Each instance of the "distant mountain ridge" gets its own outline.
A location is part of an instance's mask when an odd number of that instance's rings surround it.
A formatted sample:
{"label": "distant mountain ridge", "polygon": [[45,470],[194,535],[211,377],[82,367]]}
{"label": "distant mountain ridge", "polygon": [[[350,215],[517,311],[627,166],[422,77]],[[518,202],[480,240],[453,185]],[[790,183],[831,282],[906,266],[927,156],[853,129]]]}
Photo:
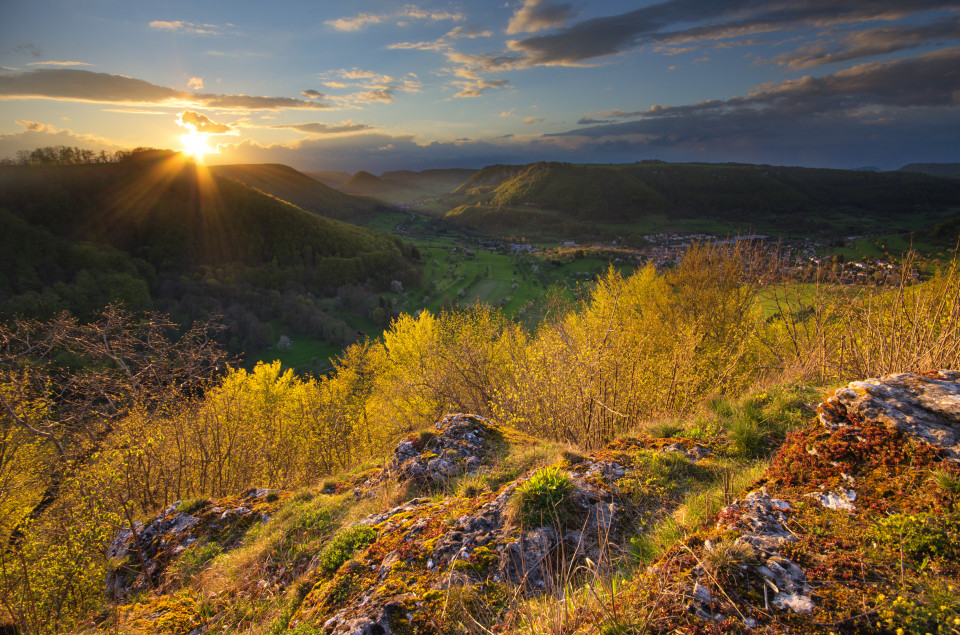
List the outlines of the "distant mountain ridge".
{"label": "distant mountain ridge", "polygon": [[349,179],[351,175],[349,172],[333,171],[304,171],[303,173],[312,178],[321,182],[331,188],[335,188],[341,185]]}
{"label": "distant mountain ridge", "polygon": [[477,172],[472,169],[449,168],[447,169],[434,169],[417,172],[404,170],[383,172],[379,177],[366,171],[357,172],[337,187],[341,191],[349,194],[371,196],[390,201],[397,201],[439,196],[450,192],[460,186]]}

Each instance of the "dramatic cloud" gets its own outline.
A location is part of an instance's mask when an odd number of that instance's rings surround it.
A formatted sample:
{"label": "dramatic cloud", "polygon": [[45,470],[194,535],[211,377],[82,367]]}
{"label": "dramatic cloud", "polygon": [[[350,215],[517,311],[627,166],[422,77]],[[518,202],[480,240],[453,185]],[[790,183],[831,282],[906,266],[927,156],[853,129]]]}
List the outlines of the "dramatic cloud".
{"label": "dramatic cloud", "polygon": [[960,39],[960,19],[944,22],[915,26],[887,27],[870,29],[832,38],[799,48],[795,51],[778,56],[773,61],[781,65],[785,65],[798,70],[820,65],[840,62],[915,48],[930,44]]}
{"label": "dramatic cloud", "polygon": [[187,33],[201,35],[220,35],[223,29],[217,25],[209,24],[199,24],[183,21],[168,21],[156,20],[149,23],[150,28],[157,30]]}
{"label": "dramatic cloud", "polygon": [[562,26],[575,15],[570,4],[566,3],[554,5],[547,0],[525,0],[523,5],[510,19],[506,32],[510,34],[539,31]]}
{"label": "dramatic cloud", "polygon": [[956,0],[918,0],[909,4],[898,0],[877,0],[843,5],[823,0],[784,0],[774,3],[763,0],[732,0],[725,2],[698,2],[691,0],[670,0],[618,15],[591,19],[573,25],[559,32],[508,42],[508,48],[523,56],[524,65],[581,65],[586,61],[620,53],[650,43],[661,45],[686,45],[764,33],[792,30],[804,27],[824,27],[830,25],[851,25],[873,20],[890,20],[928,11],[957,9]]}
{"label": "dramatic cloud", "polygon": [[863,161],[868,158],[867,150],[892,155],[900,143],[913,148],[934,139],[937,146],[960,141],[960,46],[893,62],[863,64],[823,77],[808,77],[760,86],[747,96],[680,106],[655,106],[645,111],[612,110],[594,114],[636,121],[603,125],[546,136],[586,138],[609,143],[627,143],[636,149],[685,150],[710,148],[717,157],[742,151],[755,162],[758,154],[789,156],[803,149],[809,162],[814,152],[825,165],[836,161],[836,156],[861,152]]}
{"label": "dramatic cloud", "polygon": [[188,87],[194,90],[201,90],[204,85],[203,79],[199,77],[191,77],[187,83]]}
{"label": "dramatic cloud", "polygon": [[41,62],[30,62],[25,65],[30,66],[45,66],[60,67],[83,66],[93,66],[93,64],[76,61],[45,61]]}
{"label": "dramatic cloud", "polygon": [[155,85],[145,81],[124,76],[80,70],[64,69],[39,69],[15,75],[0,75],[0,100],[19,99],[48,99],[52,100],[145,105],[218,109],[263,110],[304,109],[327,109],[331,107],[325,103],[282,97],[262,97],[243,95],[230,95],[195,93]]}
{"label": "dramatic cloud", "polygon": [[227,134],[237,134],[231,126],[227,124],[217,123],[204,115],[193,111],[186,110],[177,115],[177,124],[192,131],[203,134],[214,134],[218,135]]}
{"label": "dramatic cloud", "polygon": [[349,32],[362,30],[369,25],[393,21],[400,23],[406,20],[411,19],[434,21],[462,21],[466,17],[461,13],[457,12],[437,11],[424,10],[414,5],[406,5],[399,11],[385,14],[361,13],[356,16],[325,21],[325,23],[336,30]]}
{"label": "dramatic cloud", "polygon": [[[294,144],[263,146],[248,140],[238,144],[219,145],[221,153],[215,160],[222,163],[280,163],[294,166],[302,170],[342,170],[351,171],[366,170],[376,173],[402,166],[406,169],[420,170],[442,166],[478,168],[495,163],[528,163],[545,158],[559,160],[576,160],[578,155],[574,150],[564,151],[561,140],[551,140],[542,144],[521,142],[514,143],[509,139],[498,142],[452,140],[440,142],[418,143],[415,137],[408,135],[393,136],[381,133],[367,132],[354,135],[334,135],[304,139]],[[546,152],[552,148],[561,148],[557,154]]]}
{"label": "dramatic cloud", "polygon": [[354,123],[350,121],[344,121],[337,125],[332,125],[316,122],[268,126],[272,129],[290,129],[314,135],[338,134],[363,131],[372,129],[372,127],[365,124]]}

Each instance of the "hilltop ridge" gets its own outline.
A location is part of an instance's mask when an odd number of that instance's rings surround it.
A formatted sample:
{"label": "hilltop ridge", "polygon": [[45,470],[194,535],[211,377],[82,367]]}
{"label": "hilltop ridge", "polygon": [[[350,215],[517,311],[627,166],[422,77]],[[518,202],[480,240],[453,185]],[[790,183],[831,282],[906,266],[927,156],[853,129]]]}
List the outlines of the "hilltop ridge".
{"label": "hilltop ridge", "polygon": [[523,166],[495,165],[482,169],[461,186],[440,199],[449,211],[444,220],[468,228],[489,230],[510,215],[514,226],[541,226],[561,235],[565,224],[579,222],[621,224],[658,216],[745,225],[778,233],[805,233],[837,230],[860,233],[899,222],[905,210],[925,217],[927,225],[950,218],[960,206],[960,181],[910,171],[878,172],[740,164],[677,164],[651,161],[631,164],[585,165],[540,162]]}
{"label": "hilltop ridge", "polygon": [[388,212],[392,209],[379,201],[346,194],[286,165],[278,164],[213,165],[209,170],[220,176],[233,179],[289,202],[307,211],[328,217],[351,222],[357,222],[377,213]]}

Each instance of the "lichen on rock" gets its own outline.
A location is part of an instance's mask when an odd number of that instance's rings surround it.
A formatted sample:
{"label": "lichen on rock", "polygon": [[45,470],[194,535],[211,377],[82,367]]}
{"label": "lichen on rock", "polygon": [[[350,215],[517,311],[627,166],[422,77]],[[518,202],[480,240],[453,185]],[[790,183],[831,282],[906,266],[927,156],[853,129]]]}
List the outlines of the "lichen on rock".
{"label": "lichen on rock", "polygon": [[408,481],[420,485],[443,484],[456,476],[473,473],[492,463],[497,450],[503,443],[503,431],[483,416],[468,414],[452,414],[444,417],[433,430],[420,435],[412,435],[399,442],[390,461],[380,474],[369,483],[368,487],[390,480],[402,483]]}
{"label": "lichen on rock", "polygon": [[888,375],[883,378],[852,382],[847,386],[836,391],[834,395],[818,408],[820,422],[829,429],[849,425],[854,421],[875,421],[896,429],[943,449],[950,461],[960,461],[960,371],[941,370],[927,375],[905,373]]}

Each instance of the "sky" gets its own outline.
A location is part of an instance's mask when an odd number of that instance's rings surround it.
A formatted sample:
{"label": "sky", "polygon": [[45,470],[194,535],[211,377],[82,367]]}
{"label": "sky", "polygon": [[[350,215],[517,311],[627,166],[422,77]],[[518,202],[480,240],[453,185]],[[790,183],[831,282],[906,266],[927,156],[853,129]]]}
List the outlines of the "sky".
{"label": "sky", "polygon": [[911,162],[960,162],[960,0],[669,0],[661,2],[606,0],[420,0],[416,2],[299,0],[289,2],[134,0],[1,0],[0,5],[0,159],[41,146],[67,145],[109,151],[139,147],[205,150],[206,163],[283,163],[301,170],[371,171],[519,164],[545,160],[610,164],[646,160],[768,163],[841,168],[876,167],[892,170]]}

